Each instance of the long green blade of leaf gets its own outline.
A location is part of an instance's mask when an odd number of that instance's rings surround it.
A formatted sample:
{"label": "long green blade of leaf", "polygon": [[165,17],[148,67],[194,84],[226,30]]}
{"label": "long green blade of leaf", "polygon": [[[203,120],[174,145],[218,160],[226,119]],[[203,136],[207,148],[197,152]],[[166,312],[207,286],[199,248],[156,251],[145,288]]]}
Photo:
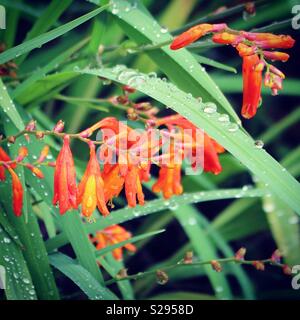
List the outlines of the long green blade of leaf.
{"label": "long green blade of leaf", "polygon": [[92,300],[118,300],[118,298],[108,289],[103,286],[83,267],[75,261],[67,256],[60,253],[56,253],[49,256],[50,263],[64,274],[69,278]]}
{"label": "long green blade of leaf", "polygon": [[218,142],[238,159],[277,195],[300,215],[300,184],[274,159],[263,149],[256,146],[254,140],[242,130],[236,124],[229,121],[223,121],[223,115],[210,108],[207,111],[207,106],[192,96],[187,94],[172,84],[155,77],[150,77],[146,75],[127,68],[123,66],[117,66],[112,69],[107,68],[97,69],[86,68],[80,71],[81,73],[92,74],[106,78],[124,84],[131,86],[147,95],[168,106],[189,120],[198,127],[202,129]]}
{"label": "long green blade of leaf", "polygon": [[[212,260],[218,257],[217,250],[213,243],[207,238],[201,225],[197,223],[197,219],[198,213],[196,209],[192,207],[186,206],[181,206],[180,210],[173,211],[176,217],[189,238],[194,249],[196,253],[200,260]],[[211,283],[216,295],[220,299],[231,299],[232,296],[229,284],[226,278],[223,273],[218,273],[212,269],[210,265],[206,265],[204,268],[207,275]]]}
{"label": "long green blade of leaf", "polygon": [[[27,34],[25,40],[26,41],[27,41],[49,30],[49,29],[57,20],[60,16],[72,2],[72,0],[53,0],[39,18],[35,23],[32,28]],[[26,58],[26,54],[25,54],[16,61],[19,66]]]}
{"label": "long green blade of leaf", "polygon": [[[222,199],[249,197],[260,197],[265,194],[266,190],[254,189],[245,191],[241,189],[229,189],[227,190],[221,190],[202,192],[198,192],[189,194],[185,194],[182,196],[175,196],[170,200],[159,199],[150,201],[144,207],[131,208],[127,207],[116,211],[105,218],[101,217],[94,223],[85,226],[89,234],[103,229],[114,224],[118,224],[161,211],[169,209],[169,208],[174,209],[182,205]],[[68,239],[65,233],[61,233],[54,238],[47,241],[46,245],[48,252],[68,243]]]}
{"label": "long green blade of leaf", "polygon": [[106,5],[92,11],[78,18],[55,29],[34,38],[25,42],[6,51],[0,54],[0,65],[10,60],[20,56],[36,48],[40,48],[44,44],[55,39],[55,38],[59,37],[73,29],[92,18],[97,15],[109,6]]}

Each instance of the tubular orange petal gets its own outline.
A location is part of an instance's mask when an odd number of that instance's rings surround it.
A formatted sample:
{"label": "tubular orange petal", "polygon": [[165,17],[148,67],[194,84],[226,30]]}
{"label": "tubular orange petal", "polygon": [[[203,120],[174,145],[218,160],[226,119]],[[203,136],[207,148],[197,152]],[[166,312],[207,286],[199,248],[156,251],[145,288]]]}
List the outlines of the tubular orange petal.
{"label": "tubular orange petal", "polygon": [[216,175],[220,173],[222,170],[222,168],[220,164],[215,144],[211,138],[206,134],[205,133],[204,140],[204,171],[209,172],[211,172]]}
{"label": "tubular orange petal", "polygon": [[193,27],[184,32],[175,38],[170,46],[171,50],[176,50],[186,46],[195,41],[199,39],[208,33],[213,32],[219,32],[225,30],[227,27],[227,25],[223,23],[221,24],[200,24]]}
{"label": "tubular orange petal", "polygon": [[23,198],[23,187],[21,182],[18,176],[14,171],[14,170],[9,167],[7,167],[8,170],[11,175],[12,179],[12,188],[13,204],[13,208],[14,214],[18,217],[20,217],[22,214]]}
{"label": "tubular orange petal", "polygon": [[104,191],[104,184],[101,175],[100,166],[96,156],[95,149],[95,145],[92,143],[90,143],[90,158],[86,170],[80,183],[78,187],[78,191],[77,204],[82,204],[82,212],[85,217],[90,217],[97,206],[100,212],[104,215],[108,215],[109,212],[106,206]]}
{"label": "tubular orange petal", "polygon": [[82,198],[82,203],[81,201],[82,207],[82,214],[87,217],[90,217],[96,208],[97,204],[96,187],[96,181],[95,176],[89,176],[87,180]]}
{"label": "tubular orange petal", "polygon": [[285,62],[290,58],[289,54],[283,52],[273,51],[263,51],[264,57],[273,61],[277,61],[277,60]]}
{"label": "tubular orange petal", "polygon": [[58,156],[56,161],[56,165],[54,175],[54,192],[53,203],[54,205],[59,204],[60,212],[62,215],[68,210],[72,208],[77,209],[77,195],[76,176],[74,163],[69,143],[69,136],[66,135],[64,138],[63,146]]}
{"label": "tubular orange petal", "polygon": [[253,117],[256,113],[261,97],[262,73],[261,68],[256,68],[256,66],[260,61],[257,54],[249,56],[244,56],[243,59],[243,100],[242,113],[243,117],[248,119]]}
{"label": "tubular orange petal", "polygon": [[[11,159],[9,156],[1,146],[0,149],[0,161],[8,162],[12,160]],[[5,169],[1,164],[0,166],[0,181],[4,181],[5,179]],[[13,170],[16,166],[16,165],[17,164],[14,163],[10,164],[10,166]]]}
{"label": "tubular orange petal", "polygon": [[113,197],[117,197],[121,191],[123,187],[124,183],[124,177],[120,176],[119,171],[119,167],[118,165],[114,165],[107,173],[103,174],[104,186],[104,192],[105,202],[112,200]]}
{"label": "tubular orange petal", "polygon": [[172,43],[170,47],[172,50],[176,50],[184,47],[197,40],[209,32],[214,28],[211,24],[201,24],[196,26],[195,26],[184,32],[175,38]]}
{"label": "tubular orange petal", "polygon": [[292,48],[294,45],[295,41],[291,36],[285,35],[277,35],[269,33],[259,33],[243,32],[243,34],[248,40],[253,41],[259,46],[262,48],[280,48],[285,49]]}
{"label": "tubular orange petal", "polygon": [[223,33],[218,33],[213,35],[212,40],[214,42],[220,44],[237,44],[245,39],[241,36],[226,32],[221,32]]}
{"label": "tubular orange petal", "polygon": [[252,55],[255,54],[256,48],[257,47],[251,47],[242,43],[239,43],[236,47],[237,51],[238,51],[240,56],[243,57],[248,55]]}
{"label": "tubular orange petal", "polygon": [[1,164],[0,167],[0,181],[5,181],[6,177],[5,179],[5,169]]}

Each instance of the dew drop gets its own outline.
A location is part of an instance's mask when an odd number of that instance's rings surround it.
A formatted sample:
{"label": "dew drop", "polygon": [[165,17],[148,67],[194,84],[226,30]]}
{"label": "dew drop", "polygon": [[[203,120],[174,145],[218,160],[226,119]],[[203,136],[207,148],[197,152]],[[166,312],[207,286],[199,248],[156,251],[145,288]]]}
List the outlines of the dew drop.
{"label": "dew drop", "polygon": [[163,26],[160,30],[160,32],[164,34],[168,32],[168,28],[164,27]]}
{"label": "dew drop", "polygon": [[9,238],[5,237],[3,239],[4,243],[9,244],[11,243],[11,240]]}
{"label": "dew drop", "polygon": [[226,114],[221,114],[218,119],[218,121],[223,122],[221,123],[226,123],[230,121],[229,116]]}
{"label": "dew drop", "polygon": [[216,112],[217,111],[217,107],[214,103],[208,102],[209,103],[205,103],[203,111],[208,114],[212,114]]}
{"label": "dew drop", "polygon": [[264,147],[264,144],[262,140],[256,140],[258,141],[254,141],[256,142],[254,143],[256,148],[261,149]]}
{"label": "dew drop", "polygon": [[235,123],[231,123],[228,127],[228,131],[231,132],[236,132],[238,129],[238,125]]}

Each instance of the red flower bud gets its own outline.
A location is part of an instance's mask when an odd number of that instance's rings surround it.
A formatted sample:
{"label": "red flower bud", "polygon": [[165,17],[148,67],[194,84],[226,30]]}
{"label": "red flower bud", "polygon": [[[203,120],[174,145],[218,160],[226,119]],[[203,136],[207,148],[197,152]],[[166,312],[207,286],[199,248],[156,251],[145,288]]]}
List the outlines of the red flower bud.
{"label": "red flower bud", "polygon": [[235,253],[235,259],[238,260],[244,260],[244,259],[246,252],[246,248],[242,247]]}
{"label": "red flower bud", "polygon": [[217,261],[216,260],[212,260],[211,263],[212,268],[217,272],[221,272],[222,271],[222,267],[220,263]]}
{"label": "red flower bud", "polygon": [[64,125],[65,125],[63,121],[61,120],[59,120],[55,126],[54,125],[53,132],[57,133],[61,133],[64,129]]}
{"label": "red flower bud", "polygon": [[265,270],[265,266],[263,262],[259,261],[255,261],[251,264],[258,270],[263,271]]}

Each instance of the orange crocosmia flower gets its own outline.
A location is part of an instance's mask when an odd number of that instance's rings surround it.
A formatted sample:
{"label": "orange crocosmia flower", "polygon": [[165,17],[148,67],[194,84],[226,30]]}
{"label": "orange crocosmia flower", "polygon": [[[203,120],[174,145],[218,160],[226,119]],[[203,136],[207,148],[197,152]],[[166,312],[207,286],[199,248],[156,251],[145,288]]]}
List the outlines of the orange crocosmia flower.
{"label": "orange crocosmia flower", "polygon": [[295,41],[291,36],[285,35],[275,35],[271,33],[260,33],[242,32],[243,36],[247,39],[251,41],[255,42],[255,44],[262,48],[280,48],[285,49],[292,48],[294,45]]}
{"label": "orange crocosmia flower", "polygon": [[226,29],[227,25],[225,24],[199,24],[189,29],[181,34],[175,38],[170,46],[171,50],[176,50],[184,47],[197,40],[202,37],[208,33],[221,31]]}
{"label": "orange crocosmia flower", "polygon": [[100,166],[96,156],[95,147],[96,146],[92,143],[89,144],[90,150],[90,158],[86,170],[80,183],[78,187],[78,196],[77,203],[82,205],[82,212],[84,216],[89,217],[91,216],[94,210],[98,207],[99,211],[105,216],[109,214],[106,204],[104,194],[104,183],[101,175]]}
{"label": "orange crocosmia flower", "polygon": [[214,140],[204,133],[204,168],[203,168],[205,172],[211,172],[216,175],[220,173],[222,171],[222,167],[219,161],[218,153],[222,153],[226,150]]}
{"label": "orange crocosmia flower", "polygon": [[262,75],[263,65],[261,65],[258,55],[254,54],[255,55],[245,56],[243,58],[243,65],[242,69],[243,77],[243,98],[242,113],[243,117],[247,118],[247,119],[251,118],[255,115],[260,102],[261,96]]}
{"label": "orange crocosmia flower", "polygon": [[[204,163],[201,163],[205,172],[211,172],[215,174],[219,174],[222,170],[222,168],[218,157],[218,153],[222,153],[226,150],[216,142],[205,133],[195,126],[188,120],[180,115],[173,115],[171,116],[165,117],[157,120],[156,125],[175,125],[183,129],[190,129],[192,132],[191,136],[194,142],[193,151],[193,155],[198,153],[196,152],[196,148],[203,148],[204,160]],[[198,159],[193,159],[192,166],[193,168],[197,169],[199,162],[203,162]]]}
{"label": "orange crocosmia flower", "polygon": [[162,165],[159,172],[159,176],[157,181],[152,187],[152,191],[156,193],[162,192],[165,199],[169,199],[172,195],[179,195],[183,192],[183,188],[181,184],[181,165],[179,164],[175,164],[171,166],[163,165]]}
{"label": "orange crocosmia flower", "polygon": [[144,205],[145,201],[144,200],[144,195],[142,190],[142,186],[140,176],[140,168],[134,164],[129,164],[127,173],[124,177],[125,181],[125,193],[126,197],[129,207],[135,207],[137,203],[137,199],[140,205]]}
{"label": "orange crocosmia flower", "polygon": [[[95,237],[90,240],[94,243],[95,243],[97,251],[98,250],[100,250],[108,246],[114,245],[120,242],[125,241],[131,238],[132,236],[130,232],[129,232],[124,228],[118,225],[114,225],[109,227],[108,227],[103,230],[96,233]],[[129,243],[121,247],[117,248],[112,251],[112,253],[115,259],[119,261],[122,260],[123,256],[123,248],[127,249],[128,251],[135,252],[136,248],[133,244]]]}
{"label": "orange crocosmia flower", "polygon": [[53,203],[54,205],[59,204],[60,214],[64,214],[68,210],[73,208],[77,210],[77,196],[76,175],[72,153],[70,147],[70,139],[67,134],[64,138],[63,146],[57,158],[54,176],[54,192]]}
{"label": "orange crocosmia flower", "polygon": [[[105,202],[112,201],[113,198],[118,196],[122,190],[124,183],[125,179],[120,174],[120,169],[118,165],[119,164],[117,164],[112,166],[110,165],[106,165],[106,170],[104,170],[102,175],[104,183],[104,194]],[[108,170],[108,166],[110,167]]]}
{"label": "orange crocosmia flower", "polygon": [[[9,156],[1,146],[0,149],[0,161],[7,162],[11,161],[11,158]],[[5,168],[4,166],[0,164],[0,181],[5,181]],[[16,165],[17,164],[13,163],[9,165],[13,170],[16,166]]]}
{"label": "orange crocosmia flower", "polygon": [[7,168],[12,178],[12,190],[13,204],[13,208],[14,214],[18,217],[20,217],[22,214],[23,198],[23,187],[21,182],[18,176],[15,172],[11,167],[7,166]]}

